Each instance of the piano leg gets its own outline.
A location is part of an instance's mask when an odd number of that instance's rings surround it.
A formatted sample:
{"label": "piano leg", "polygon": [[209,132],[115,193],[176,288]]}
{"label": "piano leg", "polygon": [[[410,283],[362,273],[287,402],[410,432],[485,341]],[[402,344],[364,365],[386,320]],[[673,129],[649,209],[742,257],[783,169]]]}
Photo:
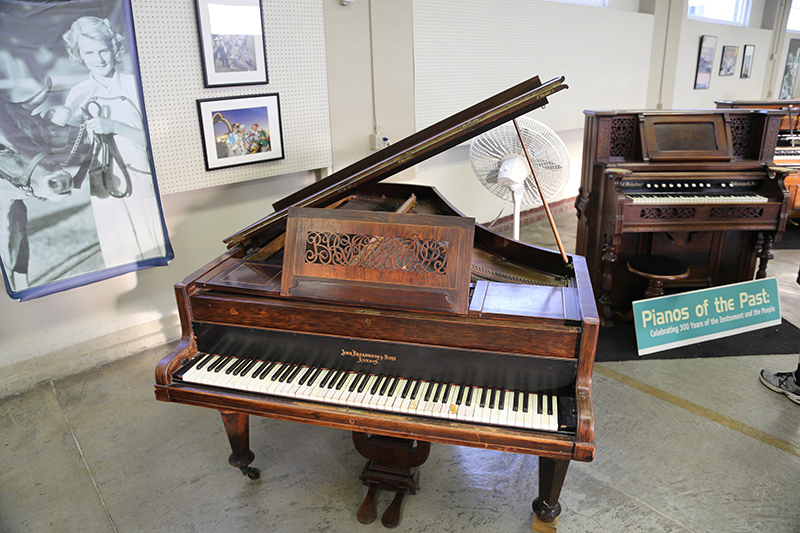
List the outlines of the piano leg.
{"label": "piano leg", "polygon": [[228,460],[231,465],[239,468],[242,473],[252,479],[257,479],[260,475],[260,471],[256,468],[247,466],[254,460],[254,454],[249,448],[249,422],[248,415],[236,412],[224,411],[220,411],[228,437],[232,452]]}
{"label": "piano leg", "polygon": [[376,519],[375,499],[378,489],[395,490],[395,497],[382,516],[382,524],[386,527],[394,527],[399,524],[402,504],[406,493],[415,494],[419,488],[419,467],[428,457],[430,449],[430,442],[419,441],[353,432],[353,442],[360,454],[369,460],[364,468],[360,478],[368,488],[368,492],[357,513],[358,520],[366,525]]}
{"label": "piano leg", "polygon": [[763,235],[763,241],[761,249],[756,254],[759,259],[759,264],[755,279],[764,279],[766,276],[767,265],[768,261],[774,258],[774,256],[771,252],[774,236],[769,233]]}
{"label": "piano leg", "polygon": [[552,522],[561,514],[561,507],[558,501],[570,460],[558,460],[541,457],[539,459],[539,496],[532,502],[532,507],[538,519],[543,522],[548,523]]}

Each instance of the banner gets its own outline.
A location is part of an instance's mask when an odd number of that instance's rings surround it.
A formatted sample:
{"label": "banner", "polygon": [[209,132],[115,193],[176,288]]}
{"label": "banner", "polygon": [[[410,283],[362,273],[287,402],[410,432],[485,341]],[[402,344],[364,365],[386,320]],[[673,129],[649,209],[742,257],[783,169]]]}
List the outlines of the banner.
{"label": "banner", "polygon": [[638,353],[642,355],[706,341],[780,324],[781,318],[777,280],[769,278],[715,287],[633,302],[633,307]]}

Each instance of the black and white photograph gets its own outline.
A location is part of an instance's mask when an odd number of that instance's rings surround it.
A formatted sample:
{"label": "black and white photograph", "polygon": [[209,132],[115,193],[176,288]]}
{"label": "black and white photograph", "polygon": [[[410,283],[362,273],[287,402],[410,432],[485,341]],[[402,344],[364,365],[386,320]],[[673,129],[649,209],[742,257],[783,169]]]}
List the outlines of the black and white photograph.
{"label": "black and white photograph", "polygon": [[164,222],[153,166],[142,98],[129,0],[36,1],[0,0],[0,32],[4,37],[0,47],[0,134],[2,141],[0,157],[0,254],[7,293],[22,300],[41,296],[142,268],[166,264],[173,256]]}
{"label": "black and white photograph", "polygon": [[210,170],[280,159],[284,159],[284,154],[279,99],[278,94],[267,94],[235,98],[220,98],[199,100],[198,105],[203,143],[206,159],[206,169]]}
{"label": "black and white photograph", "polygon": [[800,39],[791,39],[789,43],[780,92],[780,99],[790,99],[794,98],[798,63],[800,60]]}
{"label": "black and white photograph", "polygon": [[265,47],[263,36],[263,21],[260,2],[256,0],[195,0],[200,33],[201,53],[204,69],[205,87],[263,84],[268,82]]}

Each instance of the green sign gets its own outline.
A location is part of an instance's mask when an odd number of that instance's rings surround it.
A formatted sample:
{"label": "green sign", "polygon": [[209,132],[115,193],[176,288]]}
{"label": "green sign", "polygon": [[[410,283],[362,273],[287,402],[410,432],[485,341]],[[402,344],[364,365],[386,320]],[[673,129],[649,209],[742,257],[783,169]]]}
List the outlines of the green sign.
{"label": "green sign", "polygon": [[781,320],[778,286],[775,277],[715,287],[633,302],[633,309],[638,351],[642,355],[741,333],[780,324]]}

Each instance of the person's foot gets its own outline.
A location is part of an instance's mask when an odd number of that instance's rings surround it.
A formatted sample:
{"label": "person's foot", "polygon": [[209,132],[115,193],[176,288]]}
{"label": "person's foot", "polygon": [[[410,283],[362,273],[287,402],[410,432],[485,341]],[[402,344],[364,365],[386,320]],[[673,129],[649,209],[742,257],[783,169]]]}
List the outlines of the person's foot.
{"label": "person's foot", "polygon": [[765,369],[760,372],[760,381],[767,387],[775,392],[782,393],[795,403],[800,404],[800,387],[795,379],[794,372],[772,372]]}

